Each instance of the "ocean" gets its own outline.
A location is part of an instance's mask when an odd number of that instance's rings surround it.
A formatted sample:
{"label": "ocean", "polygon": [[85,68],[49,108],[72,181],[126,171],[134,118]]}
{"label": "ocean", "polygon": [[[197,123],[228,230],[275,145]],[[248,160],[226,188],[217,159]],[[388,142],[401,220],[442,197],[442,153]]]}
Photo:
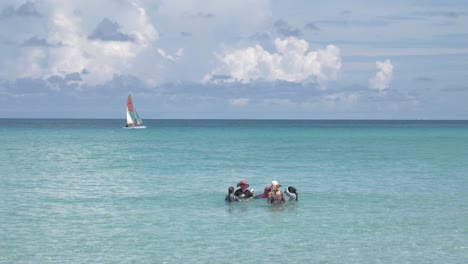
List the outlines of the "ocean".
{"label": "ocean", "polygon": [[[468,121],[278,120],[145,120],[146,130],[123,130],[124,120],[48,119],[0,119],[0,263],[329,263],[468,263]],[[261,199],[228,204],[224,200],[229,186],[235,186],[243,178],[259,193],[275,179],[283,186],[295,186],[299,192],[299,201],[272,206]]]}

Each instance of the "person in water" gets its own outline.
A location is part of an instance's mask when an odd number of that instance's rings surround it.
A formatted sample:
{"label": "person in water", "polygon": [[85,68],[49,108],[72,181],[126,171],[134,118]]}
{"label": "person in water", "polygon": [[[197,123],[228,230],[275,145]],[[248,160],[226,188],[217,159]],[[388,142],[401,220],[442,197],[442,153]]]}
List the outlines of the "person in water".
{"label": "person in water", "polygon": [[236,202],[240,201],[240,198],[234,195],[234,187],[230,186],[228,189],[228,193],[225,198],[225,201],[230,202]]}
{"label": "person in water", "polygon": [[270,203],[276,204],[280,204],[285,202],[285,199],[281,190],[280,189],[281,185],[276,181],[272,181],[271,190],[268,196],[267,202]]}
{"label": "person in water", "polygon": [[268,195],[271,190],[272,189],[268,186],[264,188],[264,192],[263,193],[258,195],[253,198],[255,199],[264,198],[268,198]]}
{"label": "person in water", "polygon": [[286,196],[287,195],[289,197],[289,201],[298,201],[298,195],[297,191],[295,187],[290,186],[285,189]]}
{"label": "person in water", "polygon": [[237,185],[237,187],[240,187],[235,191],[234,195],[240,198],[242,198],[244,199],[253,197],[253,193],[252,192],[248,190],[249,185],[245,180],[241,180]]}

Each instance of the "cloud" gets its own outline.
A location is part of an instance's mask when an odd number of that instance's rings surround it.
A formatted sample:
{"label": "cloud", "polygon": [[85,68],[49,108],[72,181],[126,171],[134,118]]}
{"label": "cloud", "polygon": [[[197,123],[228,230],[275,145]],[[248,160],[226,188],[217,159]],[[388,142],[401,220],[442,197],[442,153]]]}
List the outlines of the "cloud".
{"label": "cloud", "polygon": [[3,9],[2,13],[0,17],[7,18],[16,16],[23,17],[35,17],[33,16],[39,17],[41,16],[37,10],[35,4],[36,3],[30,2],[29,1],[19,6],[16,10],[14,7],[10,6],[4,9]]}
{"label": "cloud", "polygon": [[214,75],[210,75],[210,79],[206,81],[209,81],[215,83],[230,82],[228,81],[232,80],[232,76],[229,75],[215,74]]}
{"label": "cloud", "polygon": [[183,54],[184,49],[182,48],[181,48],[173,55],[171,55],[166,52],[162,49],[161,48],[157,48],[157,52],[164,58],[166,59],[174,62],[180,58]]}
{"label": "cloud", "polygon": [[39,37],[35,36],[24,41],[23,44],[25,46],[41,46],[46,47],[51,45],[48,43],[47,43],[46,39],[42,38],[37,38]]}
{"label": "cloud", "polygon": [[[37,5],[45,15],[40,17],[41,23],[33,21],[21,21],[26,29],[11,35],[18,38],[16,47],[11,47],[17,55],[6,70],[0,71],[1,75],[11,80],[28,77],[35,78],[47,78],[54,75],[66,78],[67,74],[85,71],[81,76],[80,84],[100,84],[112,79],[114,74],[132,74],[152,78],[154,73],[139,65],[151,59],[147,54],[151,54],[150,44],[158,39],[158,33],[152,24],[144,9],[135,2],[117,1],[108,4],[108,9],[95,14],[91,9],[88,13],[80,11],[90,9],[87,1],[68,2],[62,1],[42,0],[26,8],[19,8],[21,14],[34,14],[32,6]],[[43,27],[35,28],[36,24],[40,23]],[[100,19],[93,23],[93,21],[97,15]],[[114,13],[113,10],[121,10]]]}
{"label": "cloud", "polygon": [[49,90],[57,92],[62,90],[67,87],[67,83],[65,79],[60,76],[56,75],[54,75],[47,78],[46,82],[46,86]]}
{"label": "cloud", "polygon": [[68,74],[65,76],[65,80],[70,81],[82,81],[82,79],[80,73],[76,72]]}
{"label": "cloud", "polygon": [[334,108],[338,106],[343,107],[348,107],[350,108],[357,104],[358,100],[360,99],[360,95],[356,93],[351,93],[339,92],[337,93],[333,93],[327,94],[323,96],[323,100],[327,107]]}
{"label": "cloud", "polygon": [[[312,88],[308,85],[280,81],[270,82],[259,82],[245,84],[237,83],[209,83],[205,84],[176,82],[149,86],[142,79],[132,75],[114,75],[110,81],[96,85],[78,85],[76,79],[79,75],[73,72],[68,78],[55,75],[45,79],[25,78],[10,82],[0,81],[0,101],[15,97],[15,103],[2,111],[6,116],[41,117],[77,117],[93,117],[97,111],[103,117],[124,118],[119,106],[129,91],[139,95],[141,109],[145,109],[144,113],[147,118],[274,118],[390,118],[396,113],[407,114],[420,106],[418,97],[396,89],[388,90],[385,96],[381,96],[363,86],[341,87],[337,85],[326,90]],[[466,86],[461,86],[444,94],[456,96],[467,91]],[[35,109],[28,112],[22,113],[23,109]],[[372,114],[363,116],[361,113]],[[462,104],[462,110],[467,108]],[[87,105],[85,112],[83,105]]]}
{"label": "cloud", "polygon": [[389,59],[386,60],[381,62],[382,61],[377,61],[376,63],[376,67],[377,67],[379,71],[377,72],[375,76],[370,79],[369,80],[369,87],[370,89],[374,89],[379,91],[382,92],[389,88],[392,80],[393,70],[393,65]]}
{"label": "cloud", "polygon": [[197,17],[204,18],[213,18],[216,16],[212,13],[198,12],[197,15]]}
{"label": "cloud", "polygon": [[113,41],[134,41],[133,37],[127,34],[125,34],[119,31],[120,27],[118,23],[112,21],[107,18],[104,18],[97,26],[96,28],[88,38],[92,40]]}
{"label": "cloud", "polygon": [[238,106],[243,106],[248,104],[250,100],[249,98],[236,98],[234,99],[230,99],[229,102],[231,105]]}
{"label": "cloud", "polygon": [[307,41],[293,37],[290,37],[283,40],[279,39],[275,40],[276,53],[271,53],[265,50],[262,46],[258,45],[244,49],[234,50],[218,57],[222,65],[204,77],[204,81],[210,81],[215,75],[232,76],[231,81],[235,81],[243,83],[248,83],[257,80],[273,81],[278,80],[298,83],[308,80],[315,81],[324,86],[327,81],[336,80],[342,65],[341,62],[340,49],[332,44],[322,49],[305,53],[309,50],[309,45]]}
{"label": "cloud", "polygon": [[304,25],[304,29],[312,31],[320,31],[320,29],[316,24],[311,22],[312,23],[308,23]]}
{"label": "cloud", "polygon": [[31,78],[27,77],[29,78],[20,78],[11,83],[10,86],[15,89],[11,89],[11,91],[15,93],[17,95],[21,95],[32,94],[43,93],[46,89],[47,84],[45,80],[35,78]]}
{"label": "cloud", "polygon": [[172,56],[168,54],[163,50],[159,48],[158,47],[157,52],[164,58],[172,61],[176,61],[175,60]]}
{"label": "cloud", "polygon": [[281,19],[279,20],[277,20],[274,24],[276,31],[281,35],[287,37],[289,36],[300,37],[302,34],[300,30],[296,28],[291,27],[287,22]]}

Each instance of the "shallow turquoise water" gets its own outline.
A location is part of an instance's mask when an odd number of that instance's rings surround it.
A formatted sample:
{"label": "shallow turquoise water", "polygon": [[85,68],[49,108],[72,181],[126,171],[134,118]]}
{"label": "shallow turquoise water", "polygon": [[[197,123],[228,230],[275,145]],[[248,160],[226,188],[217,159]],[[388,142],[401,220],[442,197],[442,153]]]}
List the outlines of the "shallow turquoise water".
{"label": "shallow turquoise water", "polygon": [[[286,261],[296,263],[467,263],[468,256],[468,121],[285,121],[199,120],[148,120],[146,130],[121,130],[122,120],[16,120],[0,119],[0,263],[230,263],[241,259],[243,263],[263,263],[271,261]],[[294,185],[299,191],[299,202],[274,207],[261,200],[226,205],[224,198],[228,186],[235,186],[240,179],[245,179],[259,192],[273,180],[278,180],[283,186]]]}

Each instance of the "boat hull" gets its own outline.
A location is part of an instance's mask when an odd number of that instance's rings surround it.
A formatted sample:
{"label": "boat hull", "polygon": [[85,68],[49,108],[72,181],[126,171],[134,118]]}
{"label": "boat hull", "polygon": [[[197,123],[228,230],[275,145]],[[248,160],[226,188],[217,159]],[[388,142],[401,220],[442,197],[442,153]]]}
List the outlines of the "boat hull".
{"label": "boat hull", "polygon": [[127,127],[121,127],[124,129],[144,129],[147,127],[145,126],[131,126]]}

